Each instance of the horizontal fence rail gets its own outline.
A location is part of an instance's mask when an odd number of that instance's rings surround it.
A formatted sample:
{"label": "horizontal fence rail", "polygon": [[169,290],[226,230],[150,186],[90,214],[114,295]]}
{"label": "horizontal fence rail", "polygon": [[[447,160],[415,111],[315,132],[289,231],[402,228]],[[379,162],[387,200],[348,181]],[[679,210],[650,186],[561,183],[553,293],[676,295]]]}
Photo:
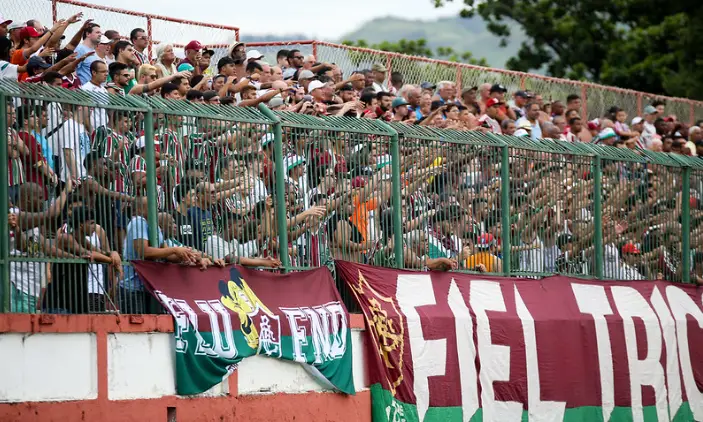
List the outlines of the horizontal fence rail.
{"label": "horizontal fence rail", "polygon": [[[163,260],[202,266],[230,263],[288,271],[332,265],[335,259],[399,268],[479,272],[534,278],[556,273],[599,279],[661,279],[676,282],[703,281],[703,202],[703,164],[697,158],[554,140],[536,140],[343,117],[321,117],[257,108],[199,104],[135,96],[124,97],[1,81],[0,141],[9,147],[0,150],[0,161],[7,162],[7,172],[0,172],[0,206],[9,220],[0,227],[0,303],[4,312],[159,312],[128,262],[137,259]],[[339,284],[351,310],[357,307]]]}

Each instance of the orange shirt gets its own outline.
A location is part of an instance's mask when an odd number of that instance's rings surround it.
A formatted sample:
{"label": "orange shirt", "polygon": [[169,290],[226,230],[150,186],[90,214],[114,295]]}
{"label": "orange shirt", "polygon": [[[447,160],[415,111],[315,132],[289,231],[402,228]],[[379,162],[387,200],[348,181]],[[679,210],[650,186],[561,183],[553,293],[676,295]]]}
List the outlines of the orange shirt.
{"label": "orange shirt", "polygon": [[367,240],[369,216],[369,212],[375,210],[378,206],[378,202],[376,198],[370,200],[364,203],[360,203],[359,197],[354,197],[353,201],[355,209],[350,219],[351,223],[358,229],[365,241]]}
{"label": "orange shirt", "polygon": [[469,256],[466,260],[466,269],[474,269],[477,265],[482,264],[486,267],[486,272],[493,272],[497,269],[498,257],[488,252],[480,252]]}
{"label": "orange shirt", "polygon": [[[22,66],[26,65],[28,61],[25,57],[23,53],[23,49],[18,49],[12,55],[10,63],[15,65]],[[19,73],[18,80],[21,81],[25,81],[29,76],[27,72]]]}

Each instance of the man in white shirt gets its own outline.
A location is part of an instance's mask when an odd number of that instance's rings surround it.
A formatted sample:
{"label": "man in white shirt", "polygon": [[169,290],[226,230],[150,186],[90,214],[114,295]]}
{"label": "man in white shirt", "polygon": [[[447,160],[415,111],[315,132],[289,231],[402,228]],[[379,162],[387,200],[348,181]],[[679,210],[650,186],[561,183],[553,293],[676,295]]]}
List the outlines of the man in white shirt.
{"label": "man in white shirt", "polygon": [[[61,163],[60,170],[60,180],[65,183],[68,179],[79,180],[87,175],[84,165],[84,158],[90,151],[90,140],[85,130],[85,127],[77,121],[71,116],[57,129],[52,138],[60,148],[61,153],[59,159]],[[71,107],[69,104],[65,107]]]}
{"label": "man in white shirt", "polygon": [[389,92],[387,85],[385,81],[387,71],[386,67],[381,64],[376,63],[372,67],[374,81],[372,85],[373,88],[376,93],[381,92]]}
{"label": "man in white shirt", "polygon": [[530,102],[526,107],[526,116],[521,118],[517,120],[516,125],[519,127],[526,122],[532,127],[531,134],[531,138],[535,140],[543,138],[541,127],[538,119],[540,111],[540,105],[536,102]]}
{"label": "man in white shirt", "polygon": [[644,108],[644,116],[643,131],[640,137],[644,148],[651,149],[652,144],[654,139],[657,138],[657,134],[656,129],[653,123],[656,119],[658,115],[656,108],[651,105],[649,105]]}
{"label": "man in white shirt", "polygon": [[[108,92],[104,85],[107,79],[108,71],[107,65],[101,61],[95,61],[90,65],[91,79],[80,87],[85,91],[90,92],[96,102],[101,103],[107,103],[109,98]],[[91,129],[95,131],[98,127],[107,125],[107,111],[103,108],[95,108],[90,116]]]}

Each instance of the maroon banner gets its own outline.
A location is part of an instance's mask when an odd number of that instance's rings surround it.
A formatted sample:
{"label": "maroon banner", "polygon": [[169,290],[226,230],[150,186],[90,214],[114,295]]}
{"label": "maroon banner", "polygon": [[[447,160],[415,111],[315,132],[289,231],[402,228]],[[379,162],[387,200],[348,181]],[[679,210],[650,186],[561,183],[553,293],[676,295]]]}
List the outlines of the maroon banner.
{"label": "maroon banner", "polygon": [[205,391],[219,383],[233,371],[242,359],[256,354],[298,362],[327,387],[332,387],[349,394],[353,394],[351,333],[348,325],[349,317],[327,268],[281,275],[237,266],[201,270],[196,267],[150,262],[133,262],[135,269],[146,286],[175,318],[176,383],[178,394],[195,394]]}
{"label": "maroon banner", "polygon": [[557,276],[539,280],[506,278],[456,273],[410,272],[337,261],[337,269],[361,305],[369,328],[367,339],[371,384],[378,384],[390,398],[383,413],[374,411],[374,420],[391,420],[392,410],[406,405],[405,414],[416,412],[418,420],[447,420],[451,408],[461,407],[465,422],[479,412],[485,420],[520,420],[524,410],[535,420],[612,420],[699,420],[703,420],[703,342],[703,312],[701,308],[701,290],[694,286],[657,282],[600,282]]}

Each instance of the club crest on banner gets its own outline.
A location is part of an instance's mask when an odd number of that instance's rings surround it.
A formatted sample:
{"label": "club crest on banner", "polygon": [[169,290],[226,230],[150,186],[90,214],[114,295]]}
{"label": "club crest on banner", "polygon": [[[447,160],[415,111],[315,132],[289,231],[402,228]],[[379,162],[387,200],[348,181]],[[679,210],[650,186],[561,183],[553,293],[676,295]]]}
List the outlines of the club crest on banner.
{"label": "club crest on banner", "polygon": [[391,393],[395,396],[396,389],[403,381],[404,324],[404,316],[398,309],[394,299],[390,297],[384,297],[370,286],[359,270],[357,283],[352,286],[352,290],[360,303],[367,302],[362,308],[367,315],[366,316],[372,336],[366,337],[373,340],[375,348],[387,369],[386,373],[390,375],[387,379]]}
{"label": "club crest on banner", "polygon": [[241,331],[244,335],[249,347],[257,350],[257,354],[263,354],[274,357],[280,357],[282,352],[281,345],[281,335],[280,318],[268,309],[264,303],[257,297],[236,268],[232,267],[230,271],[230,281],[219,280],[219,289],[222,296],[220,300],[224,306],[239,316]]}

